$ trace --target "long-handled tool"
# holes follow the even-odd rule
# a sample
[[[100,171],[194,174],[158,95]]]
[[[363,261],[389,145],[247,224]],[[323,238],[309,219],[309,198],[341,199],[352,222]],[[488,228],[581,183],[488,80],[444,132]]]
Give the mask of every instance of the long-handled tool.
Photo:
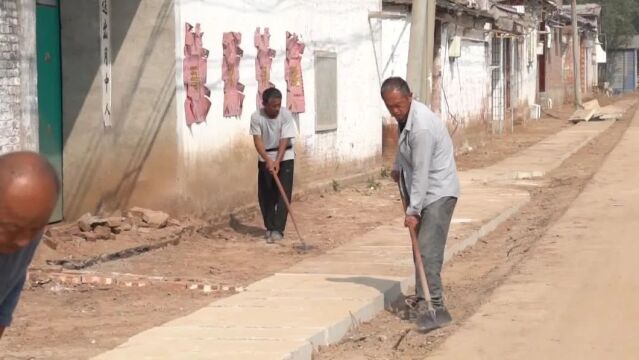
[[[274,179],[287,209],[293,223],[299,239],[300,243],[300,248],[304,251],[308,250],[308,246],[304,241],[299,230],[293,214],[291,206],[287,195],[281,183],[277,174],[276,173],[272,173]]]
[[[423,291],[426,303],[427,303],[428,309],[427,313],[420,318],[418,320],[420,330],[427,331],[440,327],[438,320],[437,322],[436,312],[432,304],[423,263],[415,229],[409,227],[409,233],[411,238],[414,262],[419,281]],[[405,212],[408,206],[402,186],[403,182],[403,176],[400,175],[400,178],[398,182],[398,187],[404,211]]]

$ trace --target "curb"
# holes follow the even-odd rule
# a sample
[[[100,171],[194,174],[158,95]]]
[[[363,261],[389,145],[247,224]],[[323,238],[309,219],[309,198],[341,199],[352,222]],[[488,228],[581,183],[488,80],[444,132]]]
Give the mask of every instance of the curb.
[[[369,321],[373,319],[382,311],[389,308],[392,304],[397,302],[406,291],[410,287],[414,286],[415,280],[414,276],[408,276],[401,279],[396,282],[372,301],[356,310],[349,313],[349,316],[345,317],[329,326],[325,327],[306,339],[305,345],[299,348],[293,350],[283,359],[298,360],[311,360],[312,356],[308,354],[304,351],[309,344],[316,352],[320,346],[333,345],[339,343],[348,332],[353,329],[358,327],[361,323]],[[531,200],[529,195],[523,198],[515,205],[508,208],[493,219],[482,226],[453,247],[447,248],[444,258],[444,263],[448,262],[458,253],[465,250],[474,245],[482,238],[487,235],[513,216],[526,204]],[[296,275],[287,272],[286,275]],[[317,339],[323,339],[318,343]]]

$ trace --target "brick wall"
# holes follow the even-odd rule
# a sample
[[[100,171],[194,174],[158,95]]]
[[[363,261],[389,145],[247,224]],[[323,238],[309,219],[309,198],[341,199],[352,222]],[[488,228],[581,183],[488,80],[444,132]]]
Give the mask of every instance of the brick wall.
[[[20,32],[17,0],[2,0],[0,3],[0,154],[20,149],[20,121],[21,117],[20,94],[20,87],[21,81],[20,77],[19,50],[19,34]]]

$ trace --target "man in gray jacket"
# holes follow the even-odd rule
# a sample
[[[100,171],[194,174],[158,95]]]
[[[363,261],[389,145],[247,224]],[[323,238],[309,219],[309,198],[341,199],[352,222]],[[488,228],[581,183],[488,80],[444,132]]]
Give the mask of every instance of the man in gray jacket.
[[[435,311],[438,325],[443,326],[452,321],[444,303],[441,275],[445,246],[453,213],[460,191],[452,141],[447,129],[442,120],[425,105],[415,100],[406,81],[397,77],[386,79],[381,88],[381,95],[391,115],[397,120],[400,130],[399,146],[392,173],[393,180],[400,183],[402,191],[407,202],[407,208],[405,216],[405,226],[414,229],[418,235],[418,240],[432,304]],[[426,308],[424,301],[424,292],[417,278],[416,285],[416,300],[414,307],[418,312],[418,320]]]

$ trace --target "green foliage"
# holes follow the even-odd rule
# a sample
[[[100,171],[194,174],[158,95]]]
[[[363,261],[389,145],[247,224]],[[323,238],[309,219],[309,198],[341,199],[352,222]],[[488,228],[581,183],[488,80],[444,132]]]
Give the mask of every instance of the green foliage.
[[[602,5],[603,11],[603,32],[605,35],[607,49],[613,49],[625,44],[629,41],[631,37],[637,34],[639,30],[639,0],[579,0],[576,2],[580,4],[593,3],[597,3]],[[564,4],[570,4],[570,2],[564,2]]]

